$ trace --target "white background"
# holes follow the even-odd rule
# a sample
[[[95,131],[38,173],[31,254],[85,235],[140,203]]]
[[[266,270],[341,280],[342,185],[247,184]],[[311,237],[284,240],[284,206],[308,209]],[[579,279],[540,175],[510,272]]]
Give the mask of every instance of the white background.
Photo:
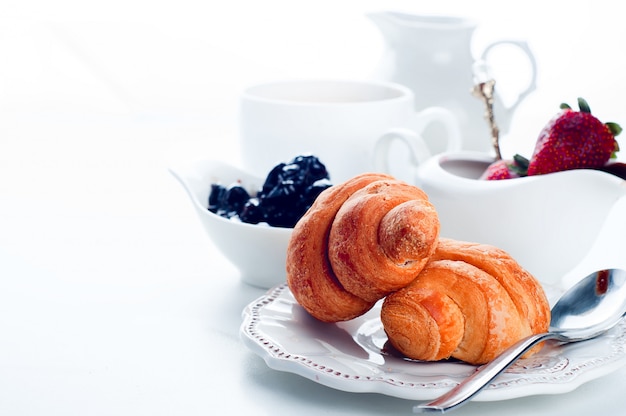
[[[238,93],[248,84],[284,78],[370,78],[381,56],[384,43],[376,27],[365,17],[365,12],[389,9],[426,14],[449,14],[473,17],[480,22],[472,44],[477,55],[489,41],[504,38],[527,39],[537,58],[539,71],[538,88],[520,107],[504,146],[508,152],[528,152],[540,128],[557,110],[559,103],[584,96],[600,119],[626,123],[626,57],[624,14],[611,1],[379,1],[369,0],[265,1],[157,0],[63,1],[1,0],[0,5],[0,415],[71,414],[207,414],[222,399],[221,387],[266,374],[268,370],[241,346],[236,336],[241,308],[258,293],[236,282],[236,271],[215,250],[203,234],[187,200],[166,170],[169,165],[194,157],[212,157],[237,162],[236,119]],[[239,403],[238,411],[270,413],[274,396],[259,386],[250,393],[260,404]],[[229,375],[227,359],[208,356],[209,349],[236,352],[247,361]],[[384,414],[371,397],[355,409],[362,413]],[[513,67],[501,72],[501,79],[523,84],[523,75]],[[408,404],[382,399],[382,403],[399,410]],[[599,393],[606,385],[596,383],[584,391]],[[328,404],[309,403],[329,412]],[[303,382],[293,377],[294,389]]]

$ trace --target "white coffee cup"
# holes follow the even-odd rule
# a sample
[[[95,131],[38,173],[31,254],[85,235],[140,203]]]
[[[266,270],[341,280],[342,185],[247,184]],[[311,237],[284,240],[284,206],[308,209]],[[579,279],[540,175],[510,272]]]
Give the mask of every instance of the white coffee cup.
[[[459,128],[455,117],[446,109],[435,107],[416,112],[413,105],[414,99],[413,92],[405,87],[394,83],[371,81],[322,80],[292,80],[256,85],[244,90],[240,100],[239,120],[241,155],[244,168],[254,174],[263,177],[278,163],[288,161],[299,154],[314,154],[326,165],[333,183],[338,183],[364,172],[374,171],[375,160],[386,166],[394,164],[391,144],[396,138],[408,144],[412,150],[411,155],[422,161],[430,157],[437,146],[448,152],[461,149]],[[429,123],[441,123],[447,131],[447,144],[431,146],[421,137]]]

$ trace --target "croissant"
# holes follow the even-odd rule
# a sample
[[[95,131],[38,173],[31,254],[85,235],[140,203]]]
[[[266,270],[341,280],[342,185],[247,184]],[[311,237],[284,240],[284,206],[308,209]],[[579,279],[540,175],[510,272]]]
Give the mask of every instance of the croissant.
[[[405,286],[419,274],[435,251],[439,234],[439,221],[436,211],[422,190],[387,175],[369,173],[356,176],[342,184],[331,187],[322,192],[311,207],[295,226],[288,245],[286,267],[288,285],[298,303],[314,317],[325,322],[345,321],[361,315],[373,307],[376,302],[388,294]]]
[[[491,361],[505,349],[522,338],[532,334],[547,331],[550,318],[549,304],[540,283],[504,251],[492,246],[441,238],[430,261],[413,282],[385,298],[381,311],[381,322],[390,342],[396,349],[409,358],[430,361],[453,358],[477,365]],[[526,355],[529,356],[542,347],[537,346]]]

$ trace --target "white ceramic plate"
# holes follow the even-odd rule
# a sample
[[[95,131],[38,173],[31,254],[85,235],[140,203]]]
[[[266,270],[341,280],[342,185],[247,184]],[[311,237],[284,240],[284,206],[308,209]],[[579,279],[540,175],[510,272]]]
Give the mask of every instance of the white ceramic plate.
[[[241,330],[242,339],[249,348],[262,357],[270,368],[294,373],[335,389],[352,392],[374,392],[400,398],[416,400],[431,400],[444,393],[474,371],[475,367],[461,362],[419,362],[405,359],[388,347],[387,340],[379,318],[380,303],[365,315],[347,322],[332,324],[323,323],[312,318],[295,300],[285,283],[271,290],[245,308]],[[548,342],[542,350],[529,359],[520,360],[476,396],[476,401],[493,401],[540,394],[555,394],[569,392],[584,383],[614,371],[626,362],[626,322],[623,322],[605,335],[589,341],[565,345]],[[550,298],[555,294],[547,291]]]

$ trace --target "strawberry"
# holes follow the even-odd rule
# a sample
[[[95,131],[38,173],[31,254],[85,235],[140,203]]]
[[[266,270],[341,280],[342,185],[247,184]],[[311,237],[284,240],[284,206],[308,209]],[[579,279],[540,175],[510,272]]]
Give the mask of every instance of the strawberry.
[[[603,123],[591,114],[590,108],[584,99],[578,98],[579,111],[572,110],[566,103],[561,105],[562,111],[549,121],[540,133],[530,160],[527,173],[529,176],[573,169],[590,168],[597,168],[606,164],[615,154],[619,149],[615,136],[621,132],[621,127],[615,123]]]
[[[479,179],[488,180],[498,180],[511,179],[519,176],[509,169],[509,165],[511,161],[501,159],[491,163]]]
[[[526,171],[528,166],[528,159],[516,154],[512,160],[506,160],[500,159],[490,164],[483,174],[481,175],[480,179],[487,180],[500,180],[517,178],[526,175]]]

